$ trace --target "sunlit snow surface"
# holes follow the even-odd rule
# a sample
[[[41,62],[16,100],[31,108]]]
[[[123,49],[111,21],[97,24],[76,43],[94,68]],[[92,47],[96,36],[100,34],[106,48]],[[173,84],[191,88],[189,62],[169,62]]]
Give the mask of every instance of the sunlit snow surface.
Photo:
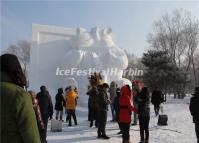
[[[153,108],[151,105],[151,109],[150,132],[150,143],[196,143],[196,139],[194,129],[194,125],[192,122],[192,118],[189,112],[189,97],[183,100],[177,100],[169,99],[167,103],[163,105],[164,107],[164,111],[169,117],[168,126],[161,127],[157,126],[157,122],[158,118],[154,114]],[[63,123],[63,132],[55,133],[50,132],[50,124],[49,122],[48,137],[48,142],[51,143],[94,143],[92,142],[101,143],[121,143],[121,136],[117,135],[118,129],[118,124],[110,122],[110,118],[111,114],[109,110],[109,117],[107,125],[107,135],[111,136],[110,140],[102,140],[96,138],[97,132],[97,128],[88,128],[90,122],[86,121],[87,117],[87,108],[78,108],[78,114],[77,112],[78,120],[78,126],[68,127],[66,123]],[[139,143],[139,127],[134,125],[131,129],[131,139],[132,143]]]

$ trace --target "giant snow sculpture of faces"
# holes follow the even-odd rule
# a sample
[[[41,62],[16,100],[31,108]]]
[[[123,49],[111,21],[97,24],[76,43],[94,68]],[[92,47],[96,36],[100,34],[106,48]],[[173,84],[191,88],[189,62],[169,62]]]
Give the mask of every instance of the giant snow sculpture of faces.
[[[84,32],[79,34],[71,40],[71,47],[65,55],[61,61],[61,67],[64,69],[74,68],[81,69],[95,68],[99,70],[104,70],[113,68],[115,69],[116,68],[120,71],[124,70],[128,65],[128,60],[126,55],[124,51],[118,47],[117,46],[114,42],[112,36],[112,31],[111,29],[107,29],[93,28],[90,33],[86,31]],[[115,81],[119,84],[123,83],[127,83],[129,84],[128,80],[124,79],[122,79],[122,73],[123,72],[118,72],[118,74],[110,75],[103,75],[104,77],[105,82],[111,83],[109,82],[114,81]],[[87,88],[85,85],[88,85],[88,81],[87,77],[83,77],[73,76],[77,81],[79,85],[78,89],[84,92]],[[82,87],[83,84],[85,87]],[[66,84],[68,83],[63,83]]]
[[[87,102],[87,96],[85,95],[88,89],[89,82],[88,80],[88,76],[78,76],[75,74],[69,76],[57,75],[57,68],[64,70],[74,68],[81,70],[89,69],[90,68],[94,68],[100,71],[112,68],[117,68],[119,73],[112,75],[102,75],[105,82],[115,81],[120,87],[124,84],[130,84],[130,81],[122,78],[122,74],[119,70],[123,70],[127,67],[128,63],[127,57],[124,51],[117,46],[114,42],[112,36],[112,29],[107,29],[93,28],[89,32],[82,28],[69,28],[52,26],[44,25],[33,24],[32,33],[32,41],[30,63],[30,73],[29,77],[30,89],[39,90],[40,85],[46,85],[50,91],[52,96],[56,94],[57,89],[61,87],[66,88],[66,86],[78,87],[79,98],[79,102]]]

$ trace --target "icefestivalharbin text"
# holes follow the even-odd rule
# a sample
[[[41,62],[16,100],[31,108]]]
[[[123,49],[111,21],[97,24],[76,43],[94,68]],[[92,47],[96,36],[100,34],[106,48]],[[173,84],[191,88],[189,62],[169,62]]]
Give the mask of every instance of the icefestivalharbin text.
[[[88,76],[95,72],[100,73],[103,75],[114,76],[120,74],[122,74],[124,76],[133,76],[131,77],[138,76],[143,76],[143,70],[140,70],[136,68],[134,69],[130,68],[125,70],[123,70],[116,68],[107,68],[106,70],[104,69],[105,70],[100,70],[95,68],[81,69],[75,68],[65,69],[61,69],[57,67],[56,71],[56,75],[59,76]]]

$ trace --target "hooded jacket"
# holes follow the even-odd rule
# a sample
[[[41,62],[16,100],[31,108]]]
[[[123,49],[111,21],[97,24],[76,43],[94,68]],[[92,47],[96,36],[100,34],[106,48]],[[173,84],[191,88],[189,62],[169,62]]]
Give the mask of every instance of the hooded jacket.
[[[63,92],[60,90],[58,90],[58,92],[55,97],[55,110],[62,111],[63,111],[63,105],[65,105],[65,100],[62,94]]]
[[[138,106],[138,115],[141,116],[145,116],[143,117],[149,116],[150,118],[150,98],[149,94],[148,89],[144,87],[140,93],[137,98]]]
[[[119,122],[124,123],[130,123],[131,121],[131,112],[134,111],[132,112],[137,112],[137,109],[135,108],[134,107],[131,100],[131,92],[127,86],[123,86],[121,89],[121,95],[119,99],[119,104],[120,108],[119,113]]]
[[[38,93],[36,98],[38,99],[41,113],[42,117],[42,118],[44,121],[48,119],[48,118],[52,118],[53,114],[53,106],[52,102],[51,97],[48,91],[42,91]]]
[[[66,96],[66,109],[69,110],[75,110],[77,102],[77,93],[73,90],[71,90],[71,92],[70,90]]]
[[[154,90],[151,97],[151,103],[154,105],[160,105],[164,100],[163,93],[159,90]]]
[[[91,88],[87,93],[88,97],[89,95],[88,103],[89,107],[94,108],[98,108],[98,101],[97,101],[99,94],[97,87],[96,88],[95,86]]]
[[[108,105],[110,102],[108,98],[107,92],[102,88],[100,86],[99,90],[99,94],[97,99],[98,105],[97,106],[99,107],[99,111],[106,112],[108,111]]]

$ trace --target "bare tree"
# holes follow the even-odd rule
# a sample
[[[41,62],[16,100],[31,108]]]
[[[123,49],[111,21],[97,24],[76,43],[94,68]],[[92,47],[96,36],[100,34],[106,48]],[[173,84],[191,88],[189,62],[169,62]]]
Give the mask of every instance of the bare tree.
[[[129,71],[127,70],[133,69],[135,73],[133,74],[135,75],[125,75],[124,78],[126,78],[130,80],[136,80],[134,79],[138,80],[142,80],[143,77],[141,72],[145,69],[145,67],[141,60],[143,59],[138,57],[132,53],[130,53],[126,51],[124,52],[126,53],[128,60],[128,66],[126,70]]]
[[[196,77],[199,77],[199,49],[197,49],[194,55],[195,67],[195,73],[196,71],[195,75],[196,73]],[[196,79],[196,85],[199,86],[199,78],[197,78]]]
[[[196,19],[190,17],[189,16],[185,25],[184,32],[185,43],[187,44],[188,52],[188,56],[190,57],[190,61],[192,65],[193,72],[195,85],[197,84],[196,70],[194,58],[194,55],[198,46],[199,42],[199,21]]]
[[[151,48],[159,50],[167,51],[172,60],[172,63],[176,65],[178,69],[177,70],[181,72],[184,76],[184,81],[179,82],[175,82],[178,84],[174,88],[179,91],[180,90],[183,92],[187,84],[190,79],[188,79],[188,74],[190,74],[190,70],[193,70],[194,80],[195,86],[197,83],[197,77],[195,63],[194,59],[194,55],[198,46],[199,42],[199,21],[189,12],[182,9],[176,9],[171,15],[167,14],[163,15],[159,20],[154,22],[154,29],[152,33],[150,33],[147,40],[150,45]],[[176,75],[176,81],[178,77]],[[184,94],[185,93],[180,93],[180,94]]]
[[[17,56],[19,60],[22,65],[23,70],[26,75],[27,75],[27,67],[30,61],[30,49],[31,45],[30,42],[23,40],[22,41],[18,41],[17,44],[13,45],[15,44],[9,46],[8,49],[8,53],[9,53],[13,54]]]

